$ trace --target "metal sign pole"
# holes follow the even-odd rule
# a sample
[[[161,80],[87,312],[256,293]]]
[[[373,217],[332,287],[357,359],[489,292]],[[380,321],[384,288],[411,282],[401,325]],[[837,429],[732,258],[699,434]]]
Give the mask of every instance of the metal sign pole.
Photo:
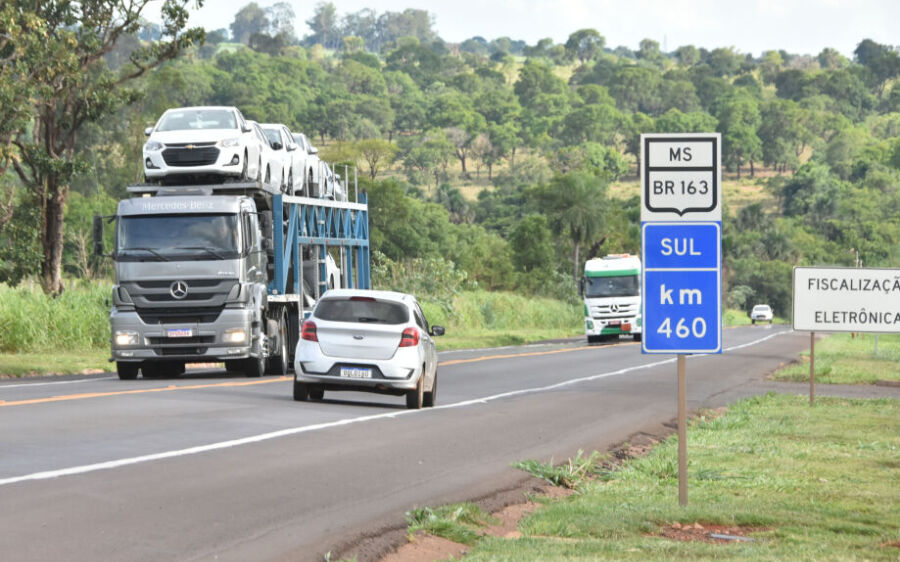
[[[810,407],[814,407],[814,365],[815,361],[814,357],[815,337],[815,332],[810,332],[810,394],[809,399],[810,403]]]
[[[687,474],[687,436],[686,425],[687,421],[686,408],[686,387],[685,356],[681,354],[677,355],[678,415],[678,466],[679,488],[679,506],[686,506],[688,503]]]

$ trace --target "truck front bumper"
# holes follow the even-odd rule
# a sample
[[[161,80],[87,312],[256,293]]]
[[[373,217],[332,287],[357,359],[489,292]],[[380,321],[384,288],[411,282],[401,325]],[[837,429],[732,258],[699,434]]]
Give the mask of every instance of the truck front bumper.
[[[252,349],[262,349],[253,345],[253,337],[259,337],[260,329],[251,325],[252,319],[250,311],[242,309],[224,309],[215,322],[209,323],[190,322],[146,324],[135,311],[119,311],[114,308],[110,314],[112,360],[122,362],[164,361],[217,362],[251,357]]]
[[[638,334],[642,333],[642,324],[640,315],[635,317],[610,319],[598,318],[585,318],[585,331],[587,336],[613,335],[622,334]]]

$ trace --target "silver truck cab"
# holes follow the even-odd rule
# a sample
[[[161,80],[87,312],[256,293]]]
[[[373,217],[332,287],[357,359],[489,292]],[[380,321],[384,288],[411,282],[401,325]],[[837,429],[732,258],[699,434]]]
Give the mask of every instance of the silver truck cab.
[[[139,368],[145,377],[182,374],[186,362],[225,362],[228,369],[241,370],[252,377],[264,374],[267,349],[265,310],[266,306],[267,255],[261,224],[264,220],[251,197],[236,195],[173,195],[127,199],[119,203],[116,219],[116,241],[112,256],[115,262],[115,284],[112,291],[111,324],[112,355],[121,378],[136,378]]]

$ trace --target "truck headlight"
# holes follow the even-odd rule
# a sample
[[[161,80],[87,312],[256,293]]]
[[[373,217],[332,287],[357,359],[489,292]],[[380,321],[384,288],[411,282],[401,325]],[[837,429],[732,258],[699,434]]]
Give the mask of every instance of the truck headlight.
[[[115,344],[120,347],[124,347],[129,346],[136,345],[138,341],[138,333],[133,331],[116,331],[114,336]]]
[[[166,146],[160,142],[154,141],[148,141],[145,145],[144,149],[149,152],[153,152],[161,150]]]
[[[246,343],[247,339],[247,333],[245,329],[241,328],[237,328],[235,329],[230,329],[225,331],[224,338],[225,343]]]
[[[227,148],[236,147],[240,145],[240,138],[231,138],[229,139],[224,139],[218,142],[219,146],[223,148]]]

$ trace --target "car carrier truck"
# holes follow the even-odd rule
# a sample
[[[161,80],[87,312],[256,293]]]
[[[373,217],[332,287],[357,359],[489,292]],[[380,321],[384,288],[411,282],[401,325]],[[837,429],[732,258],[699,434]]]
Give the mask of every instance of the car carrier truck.
[[[111,298],[111,358],[121,379],[176,376],[184,372],[186,363],[224,362],[227,369],[258,377],[268,373],[285,375],[293,364],[293,356],[303,316],[320,294],[332,286],[370,288],[368,214],[365,193],[354,203],[268,193],[255,181],[205,185],[167,186],[141,185],[127,188],[133,197],[119,202],[116,216],[94,217],[93,236],[95,253],[111,257],[116,269]],[[103,226],[115,228],[115,245],[107,255],[103,246]],[[331,253],[339,254],[340,270],[335,266]]]
[[[635,341],[640,341],[642,333],[641,300],[641,260],[636,256],[625,254],[612,254],[604,257],[591,259],[586,262],[581,283],[581,291],[584,301],[585,330],[588,342],[593,343],[609,337],[617,337],[622,334],[631,335]]]

